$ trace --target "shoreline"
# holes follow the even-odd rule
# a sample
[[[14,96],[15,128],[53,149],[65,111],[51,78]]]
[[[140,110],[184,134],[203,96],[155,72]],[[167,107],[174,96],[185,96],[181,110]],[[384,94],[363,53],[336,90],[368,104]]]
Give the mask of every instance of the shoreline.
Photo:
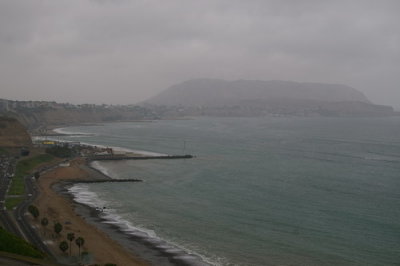
[[[148,263],[148,265],[175,266],[176,264],[169,262],[169,258],[158,252],[148,247],[145,242],[142,242],[128,235],[118,226],[109,222],[109,221],[101,216],[101,212],[93,207],[75,201],[72,193],[67,189],[75,184],[72,182],[64,183],[60,182],[53,186],[53,189],[57,191],[58,194],[68,199],[73,204],[75,213],[84,218],[87,224],[97,228],[126,249],[126,251],[134,254]]]
[[[81,159],[73,159],[69,167],[59,167],[44,174],[39,179],[37,185],[39,192],[38,197],[34,200],[33,204],[37,206],[40,211],[40,219],[38,220],[30,219],[32,224],[42,239],[57,257],[60,261],[69,264],[77,265],[79,258],[77,253],[78,249],[74,242],[71,243],[72,251],[72,258],[58,249],[59,242],[66,240],[67,233],[74,233],[76,238],[80,236],[86,240],[81,251],[88,252],[86,264],[98,264],[103,265],[107,263],[114,263],[118,265],[130,265],[147,266],[151,264],[146,261],[134,251],[126,249],[123,244],[117,242],[99,228],[88,222],[88,218],[76,212],[76,203],[72,200],[72,196],[61,194],[58,188],[63,184],[70,183],[74,179],[80,179],[82,180],[96,178],[93,174],[80,168],[80,165],[85,164],[85,161]],[[62,223],[63,228],[60,234],[54,234],[53,227],[56,222]],[[43,217],[47,218],[50,223],[45,227],[41,225],[39,220]],[[96,177],[104,180],[104,175]]]
[[[98,229],[137,257],[144,260],[152,265],[171,266],[176,265],[181,266],[200,266],[213,265],[204,261],[200,256],[193,253],[157,237],[152,237],[143,231],[130,228],[126,231],[123,224],[117,225],[118,222],[104,217],[104,213],[100,212],[98,207],[94,207],[77,201],[73,193],[68,189],[78,183],[76,178],[69,180],[63,180],[62,178],[52,184],[51,188],[60,196],[64,198],[72,207],[76,215],[83,217],[86,223]],[[92,165],[92,161],[83,160],[79,165],[79,169],[85,172],[91,180],[108,180],[112,179],[107,172],[105,172]],[[73,135],[87,135],[76,133],[63,133],[55,131],[61,127],[54,126],[51,130],[52,133],[66,136]],[[152,155],[160,155],[159,153],[131,150],[129,148],[129,152],[134,152],[138,155],[144,156],[148,153]],[[114,149],[127,151],[127,149],[119,147],[111,147]],[[84,143],[86,145],[95,146],[97,145]],[[142,122],[152,122],[150,121],[139,121]]]
[[[84,173],[85,177],[72,177],[61,174],[50,183],[50,189],[60,198],[65,202],[61,209],[65,208],[67,204],[76,217],[69,217],[69,222],[76,223],[75,219],[80,218],[89,227],[98,234],[103,234],[114,242],[118,245],[125,252],[132,256],[135,260],[126,264],[126,260],[124,264],[117,263],[117,265],[150,265],[171,266],[175,265],[200,266],[211,265],[206,263],[198,256],[187,252],[162,239],[151,237],[142,231],[130,228],[124,229],[111,219],[107,219],[107,213],[103,213],[94,207],[79,202],[75,200],[75,195],[68,189],[76,184],[74,180],[80,179],[81,180],[87,179],[94,180],[106,180],[113,179],[92,166],[86,160],[82,160],[78,163],[74,163],[63,169],[60,166],[59,171],[64,172],[69,168],[78,168],[80,172]],[[93,252],[94,260],[97,263],[95,251]],[[39,204],[39,209],[43,208],[43,204]],[[91,249],[88,242],[89,253]],[[40,192],[39,198],[44,193]],[[52,172],[46,174],[52,176]]]
[[[88,122],[74,122],[63,124],[53,124],[45,125],[44,128],[45,132],[38,132],[40,128],[34,128],[30,129],[30,134],[35,137],[38,136],[47,136],[51,137],[52,136],[75,135],[81,135],[79,134],[75,134],[61,133],[56,131],[56,129],[78,126],[96,126],[113,123],[153,123],[157,121],[175,121],[188,120],[192,120],[196,119],[196,116],[187,116],[189,117],[175,118],[154,119],[148,120],[150,119],[142,120],[122,120],[110,121]]]
[[[140,257],[154,265],[167,266],[206,266],[210,264],[204,262],[200,257],[185,251],[162,239],[150,236],[146,233],[138,229],[127,228],[125,229],[118,225],[116,221],[112,219],[107,219],[107,213],[103,213],[98,209],[92,206],[76,201],[73,194],[68,189],[77,183],[73,182],[60,182],[56,184],[59,194],[65,195],[70,200],[74,203],[76,213],[86,218],[86,221],[107,234],[114,240]],[[90,172],[100,176],[100,179],[112,179],[111,177],[91,165],[89,161],[79,167],[90,171]]]
[[[88,122],[75,122],[63,124],[54,124],[44,125],[34,128],[30,129],[31,133],[30,131],[31,136],[53,136],[74,135],[81,135],[79,134],[75,134],[61,133],[56,131],[56,129],[67,128],[65,127],[84,126],[97,126],[109,123],[121,123],[128,122],[133,123],[131,122],[137,123],[135,122],[142,123],[151,123],[158,120],[123,120],[119,121],[110,121]],[[40,132],[40,130],[44,130],[46,132]],[[40,127],[44,127],[43,129]]]

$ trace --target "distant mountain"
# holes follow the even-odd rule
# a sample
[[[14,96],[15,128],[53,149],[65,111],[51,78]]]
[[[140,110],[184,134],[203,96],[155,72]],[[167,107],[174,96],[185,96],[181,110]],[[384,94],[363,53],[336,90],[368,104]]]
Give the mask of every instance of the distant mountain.
[[[256,100],[265,102],[304,101],[339,102],[346,101],[370,103],[368,99],[360,92],[353,88],[343,85],[315,83],[304,83],[285,81],[275,81],[243,80],[229,81],[214,79],[194,79],[173,86],[146,101],[146,103],[158,105],[206,106],[219,106],[237,104]]]
[[[363,93],[346,85],[315,83],[304,83],[274,80],[270,81],[248,80],[227,81],[216,79],[194,79],[172,86],[159,94],[147,100],[143,104],[157,106],[181,106],[189,115],[198,115],[255,116],[271,114],[304,115],[330,115],[334,116],[341,115],[387,115],[393,113],[393,108],[372,104]]]

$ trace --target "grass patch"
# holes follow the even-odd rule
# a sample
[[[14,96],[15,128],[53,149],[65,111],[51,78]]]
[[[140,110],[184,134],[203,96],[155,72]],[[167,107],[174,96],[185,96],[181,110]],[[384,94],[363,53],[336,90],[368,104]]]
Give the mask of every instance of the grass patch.
[[[8,155],[9,154],[8,150],[3,147],[0,147],[0,155]]]
[[[5,199],[5,207],[9,210],[13,209],[16,206],[21,203],[24,199],[24,197],[20,196],[18,197],[9,197]]]
[[[21,255],[36,258],[42,259],[46,256],[34,246],[22,239],[8,232],[2,228],[0,226],[0,251],[2,251]]]
[[[11,195],[22,195],[25,193],[24,176],[31,174],[33,170],[41,164],[52,161],[54,158],[54,156],[47,154],[41,154],[34,157],[22,160],[17,163],[16,168],[15,174],[12,180],[12,183],[9,190],[8,194]]]

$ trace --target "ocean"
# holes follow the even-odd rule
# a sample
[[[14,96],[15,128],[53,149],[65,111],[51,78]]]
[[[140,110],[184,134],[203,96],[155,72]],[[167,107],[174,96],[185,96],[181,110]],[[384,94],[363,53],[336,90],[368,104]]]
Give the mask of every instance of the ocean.
[[[139,232],[151,238],[167,241],[170,249],[182,250],[211,265],[400,265],[400,117],[372,118],[311,118],[267,117],[263,118],[196,118],[188,120],[168,120],[148,122],[131,122],[61,128],[59,132],[84,134],[59,137],[60,139],[132,150],[155,154],[194,154],[196,158],[177,160],[110,161],[93,162],[93,166],[114,178],[143,178],[143,183],[110,183],[74,185],[69,191],[75,195],[75,200],[93,207],[107,206],[105,215],[109,222],[120,226],[126,233]]]

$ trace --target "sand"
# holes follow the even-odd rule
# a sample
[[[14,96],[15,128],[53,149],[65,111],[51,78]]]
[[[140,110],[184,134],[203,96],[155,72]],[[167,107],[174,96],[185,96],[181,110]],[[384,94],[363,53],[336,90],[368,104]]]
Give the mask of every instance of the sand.
[[[40,219],[45,217],[49,220],[49,224],[45,227],[41,226],[39,221],[35,222],[39,232],[48,245],[56,255],[63,256],[68,256],[61,252],[58,246],[61,241],[66,240],[67,233],[73,232],[76,237],[82,236],[85,240],[84,246],[80,251],[86,251],[93,256],[93,264],[98,264],[103,265],[107,263],[113,263],[120,266],[131,265],[150,265],[136,256],[108,236],[105,232],[101,231],[96,227],[86,222],[84,217],[79,216],[74,210],[74,204],[71,199],[57,193],[52,187],[56,183],[62,180],[79,179],[86,179],[91,178],[92,172],[84,168],[84,160],[80,159],[73,160],[69,167],[60,167],[42,175],[38,181],[39,195],[34,204],[39,208],[40,214]],[[54,233],[53,228],[55,222],[59,222],[63,225],[63,229],[59,236]],[[72,242],[72,255],[77,255],[78,251],[78,247]]]

